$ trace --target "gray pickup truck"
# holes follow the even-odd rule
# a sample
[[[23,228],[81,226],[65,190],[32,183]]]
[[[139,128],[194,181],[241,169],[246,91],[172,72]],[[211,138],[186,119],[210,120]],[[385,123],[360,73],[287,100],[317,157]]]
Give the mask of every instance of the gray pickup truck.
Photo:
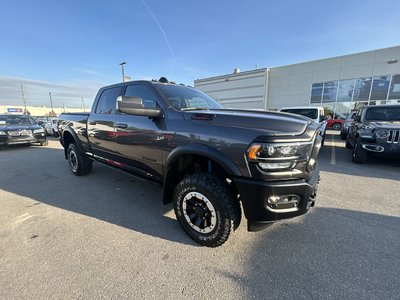
[[[65,156],[73,173],[78,176],[88,174],[92,169],[92,162],[96,161],[136,176],[157,182],[163,187],[163,204],[173,203],[177,220],[185,232],[198,243],[211,247],[221,246],[240,224],[242,209],[247,219],[249,232],[260,230],[278,220],[292,218],[306,213],[315,203],[319,175],[317,160],[321,144],[321,125],[301,116],[284,113],[224,109],[218,102],[196,89],[168,82],[164,77],[157,81],[133,81],[100,88],[90,113],[64,113],[59,118],[60,141],[65,150]]]

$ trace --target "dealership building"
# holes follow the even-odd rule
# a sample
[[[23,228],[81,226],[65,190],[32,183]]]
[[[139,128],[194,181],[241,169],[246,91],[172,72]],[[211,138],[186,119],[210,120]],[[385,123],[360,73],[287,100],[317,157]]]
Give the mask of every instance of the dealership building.
[[[224,107],[275,110],[289,106],[321,106],[338,117],[344,117],[352,110],[364,105],[373,105],[400,104],[400,46],[324,59],[277,67],[263,68],[242,72],[236,69],[230,74],[195,80],[194,84],[196,88],[200,89],[219,101]]]

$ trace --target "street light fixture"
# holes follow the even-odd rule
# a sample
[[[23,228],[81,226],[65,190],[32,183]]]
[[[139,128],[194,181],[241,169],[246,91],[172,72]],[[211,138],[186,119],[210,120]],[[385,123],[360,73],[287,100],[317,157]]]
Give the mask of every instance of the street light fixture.
[[[52,99],[52,95],[50,91],[49,93],[51,108],[51,113],[54,114],[53,103]]]
[[[123,62],[121,63],[120,63],[122,70],[122,82],[125,82],[124,70],[124,66],[126,63],[127,62]]]

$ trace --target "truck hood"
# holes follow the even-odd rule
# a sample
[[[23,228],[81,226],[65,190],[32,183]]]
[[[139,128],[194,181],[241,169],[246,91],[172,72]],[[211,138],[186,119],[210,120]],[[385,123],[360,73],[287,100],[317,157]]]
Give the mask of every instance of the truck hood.
[[[206,122],[214,126],[225,126],[243,128],[261,130],[265,136],[272,136],[299,135],[303,134],[312,120],[302,116],[277,112],[256,111],[250,110],[217,109],[210,109],[212,110],[190,111],[185,111],[183,115],[185,119],[197,122]]]
[[[367,126],[373,127],[379,129],[377,128],[388,129],[393,129],[397,130],[400,129],[400,121],[371,121],[367,123]]]

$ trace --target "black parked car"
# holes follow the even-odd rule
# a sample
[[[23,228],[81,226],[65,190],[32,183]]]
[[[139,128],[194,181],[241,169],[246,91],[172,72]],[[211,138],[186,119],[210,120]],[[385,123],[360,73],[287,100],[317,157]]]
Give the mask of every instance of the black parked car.
[[[366,163],[369,154],[375,154],[395,158],[400,158],[400,105],[385,105],[383,106],[369,106],[361,108],[357,111],[353,122],[349,128],[346,144],[346,148],[353,148],[352,160],[356,163]]]
[[[47,141],[45,132],[43,128],[31,117],[26,115],[8,115],[0,115],[0,147],[9,145],[18,144],[23,144],[38,143],[43,146],[43,145],[47,145]]]

